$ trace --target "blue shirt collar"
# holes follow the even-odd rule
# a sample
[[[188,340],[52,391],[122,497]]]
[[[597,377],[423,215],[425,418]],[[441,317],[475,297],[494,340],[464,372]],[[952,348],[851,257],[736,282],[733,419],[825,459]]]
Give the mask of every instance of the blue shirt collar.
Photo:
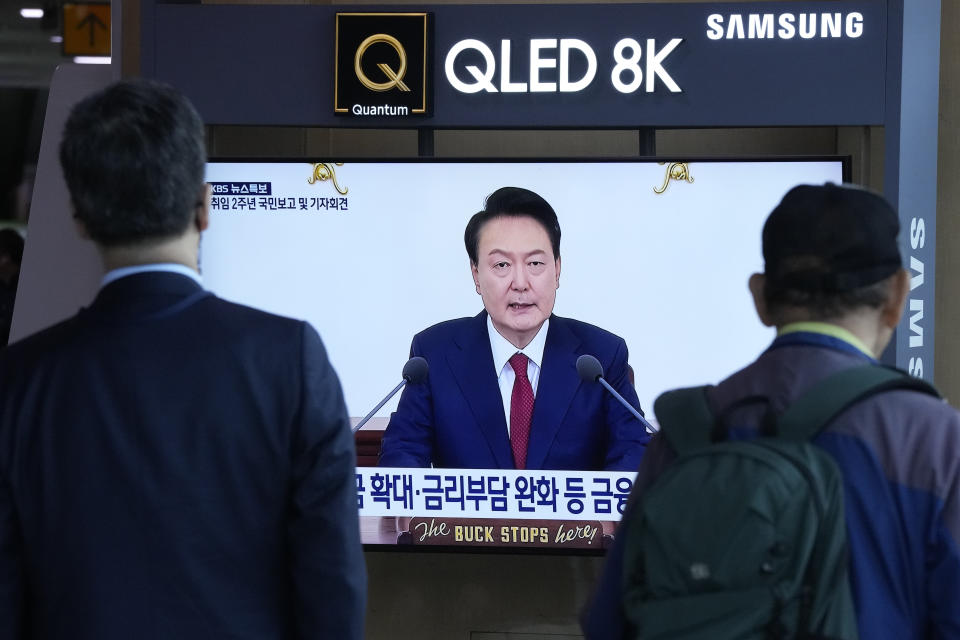
[[[872,363],[878,363],[878,360],[851,343],[838,337],[815,331],[807,330],[803,331],[795,331],[777,336],[768,350],[789,346],[816,346],[828,348],[858,356]]]

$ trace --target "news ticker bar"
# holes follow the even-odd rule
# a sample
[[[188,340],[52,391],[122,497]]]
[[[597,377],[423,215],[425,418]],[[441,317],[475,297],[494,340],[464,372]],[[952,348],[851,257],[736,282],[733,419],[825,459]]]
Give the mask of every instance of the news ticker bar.
[[[358,507],[361,516],[389,516],[518,519],[618,521],[622,515],[636,476],[636,472],[518,470],[444,469],[358,467],[356,473]]]

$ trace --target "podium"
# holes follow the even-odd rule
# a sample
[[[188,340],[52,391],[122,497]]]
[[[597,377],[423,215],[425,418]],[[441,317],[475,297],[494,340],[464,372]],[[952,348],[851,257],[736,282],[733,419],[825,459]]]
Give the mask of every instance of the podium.
[[[361,429],[354,434],[355,444],[357,456],[357,467],[376,467],[378,462],[384,430],[375,430]]]

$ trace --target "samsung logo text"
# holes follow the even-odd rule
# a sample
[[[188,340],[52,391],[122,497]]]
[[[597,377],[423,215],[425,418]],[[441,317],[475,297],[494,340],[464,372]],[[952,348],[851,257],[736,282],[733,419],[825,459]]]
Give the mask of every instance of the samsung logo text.
[[[863,15],[858,12],[843,13],[839,12],[824,13],[787,13],[775,14],[771,13],[757,14],[730,14],[726,16],[719,14],[711,14],[707,19],[707,36],[710,40],[775,39],[790,40],[796,37],[803,39],[858,38],[863,34]]]

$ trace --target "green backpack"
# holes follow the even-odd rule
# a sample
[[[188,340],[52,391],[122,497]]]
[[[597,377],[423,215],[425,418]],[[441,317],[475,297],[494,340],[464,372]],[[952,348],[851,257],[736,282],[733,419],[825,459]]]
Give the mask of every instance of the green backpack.
[[[829,454],[809,443],[836,415],[858,401],[887,389],[906,388],[938,395],[933,387],[900,371],[870,364],[843,371],[818,383],[778,417],[772,417],[763,437],[747,440],[714,440],[724,437],[723,427],[709,411],[704,387],[669,391],[655,401],[655,411],[665,436],[679,456],[641,497],[626,533],[624,575],[624,610],[639,640],[733,640],[799,638],[857,639],[857,627],[848,580],[847,540],[843,512],[842,477]]]

